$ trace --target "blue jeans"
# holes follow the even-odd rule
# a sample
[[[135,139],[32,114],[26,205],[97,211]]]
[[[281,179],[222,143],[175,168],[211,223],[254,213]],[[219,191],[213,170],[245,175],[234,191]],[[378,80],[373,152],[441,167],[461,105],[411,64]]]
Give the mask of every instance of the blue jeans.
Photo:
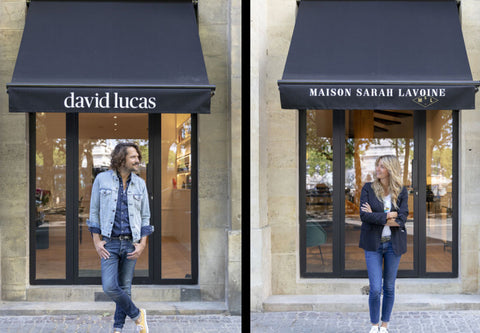
[[[395,282],[401,255],[396,255],[393,250],[391,241],[387,242],[381,243],[377,251],[365,251],[365,256],[367,267],[370,287],[369,296],[369,301],[370,319],[372,324],[379,324],[380,306],[380,300],[382,288],[382,276],[383,274],[383,290],[382,313],[381,322],[389,322],[393,307],[395,295]],[[384,272],[382,273],[382,263],[384,266]]]
[[[114,316],[114,328],[122,329],[127,315],[134,320],[138,319],[140,312],[131,299],[131,286],[135,268],[136,260],[127,259],[127,253],[133,252],[135,248],[133,244],[130,240],[111,240],[104,237],[107,242],[104,246],[110,254],[109,259],[101,259],[102,284],[104,292],[116,303],[116,308]]]

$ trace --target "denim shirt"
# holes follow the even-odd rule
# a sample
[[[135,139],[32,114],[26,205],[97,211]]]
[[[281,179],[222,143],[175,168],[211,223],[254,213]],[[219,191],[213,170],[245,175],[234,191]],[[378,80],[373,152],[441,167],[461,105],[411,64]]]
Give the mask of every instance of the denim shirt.
[[[94,233],[100,232],[102,236],[108,237],[112,237],[112,233],[117,205],[117,196],[119,189],[119,178],[114,170],[110,170],[101,173],[96,177],[93,184],[90,205],[90,213],[87,225],[90,231]],[[147,236],[153,232],[154,228],[150,224],[150,215],[148,195],[146,185],[143,179],[132,172],[130,183],[127,190],[129,220],[132,237],[133,242],[139,242],[142,236]]]
[[[123,188],[123,180],[121,176],[117,174],[119,181],[119,190],[117,196],[117,204],[114,222],[112,232],[112,237],[117,237],[121,235],[131,235],[129,220],[128,209],[128,198],[127,193],[131,178],[131,174],[127,179],[125,188]]]

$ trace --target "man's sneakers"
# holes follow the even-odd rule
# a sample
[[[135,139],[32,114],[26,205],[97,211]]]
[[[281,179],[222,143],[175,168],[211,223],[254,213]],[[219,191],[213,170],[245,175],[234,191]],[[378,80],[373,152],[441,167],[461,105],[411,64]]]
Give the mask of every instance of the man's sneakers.
[[[136,322],[137,330],[137,332],[142,333],[147,333],[149,332],[147,323],[146,314],[146,310],[144,309],[140,309],[140,316]]]

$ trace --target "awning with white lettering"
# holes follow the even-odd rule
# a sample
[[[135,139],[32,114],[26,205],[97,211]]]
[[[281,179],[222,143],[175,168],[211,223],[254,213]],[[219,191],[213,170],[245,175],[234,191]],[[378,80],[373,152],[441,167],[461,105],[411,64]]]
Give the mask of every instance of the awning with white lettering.
[[[199,37],[194,8],[192,1],[34,1],[29,6],[24,31],[12,80],[7,86],[9,97],[9,108],[11,112],[91,112],[186,113],[210,113],[210,102],[215,86],[209,84]]]
[[[282,108],[289,109],[390,109],[395,110],[416,109],[475,109],[475,95],[479,82],[473,81],[462,34],[456,0],[427,0],[421,1],[395,0],[379,1],[357,0],[344,1],[304,0],[300,3],[298,14],[282,79],[278,81]]]

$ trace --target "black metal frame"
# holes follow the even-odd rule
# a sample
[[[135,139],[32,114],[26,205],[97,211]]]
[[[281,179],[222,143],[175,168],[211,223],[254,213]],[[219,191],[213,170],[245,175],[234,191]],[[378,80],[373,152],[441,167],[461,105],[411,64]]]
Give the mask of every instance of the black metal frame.
[[[320,273],[306,272],[306,145],[307,125],[306,110],[299,110],[299,198],[300,266],[300,278],[364,278],[368,276],[366,270],[345,270],[345,204],[344,200],[345,166],[344,160],[345,152],[345,110],[333,110],[333,220],[339,223],[333,223],[333,263],[332,272]],[[453,175],[452,198],[453,211],[452,216],[452,272],[426,272],[426,167],[426,110],[415,110],[414,115],[414,156],[412,172],[414,195],[414,221],[424,221],[420,223],[414,223],[414,266],[412,270],[399,270],[398,277],[403,278],[453,278],[458,277],[458,232],[459,228],[458,213],[458,174],[459,140],[458,136],[459,116],[459,110],[452,111],[453,123]]]
[[[79,159],[78,155],[79,123],[79,117],[77,113],[66,113],[66,222],[66,279],[36,279],[36,241],[35,232],[36,228],[35,219],[36,210],[35,203],[36,177],[36,114],[32,112],[29,116],[29,158],[30,162],[29,171],[29,182],[30,204],[29,208],[30,224],[30,283],[34,285],[101,284],[101,277],[79,277],[78,265],[79,257],[78,238],[79,234],[78,225],[78,212],[79,206],[78,199]],[[197,115],[192,113],[191,166],[192,170],[191,207],[191,278],[179,279],[163,279],[161,274],[161,209],[154,209],[161,206],[161,175],[152,170],[160,170],[161,160],[161,114],[149,114],[148,124],[149,128],[149,136],[150,158],[147,170],[147,185],[149,189],[152,223],[155,227],[155,232],[150,236],[149,257],[149,277],[134,277],[133,284],[192,285],[198,284],[198,167]]]

